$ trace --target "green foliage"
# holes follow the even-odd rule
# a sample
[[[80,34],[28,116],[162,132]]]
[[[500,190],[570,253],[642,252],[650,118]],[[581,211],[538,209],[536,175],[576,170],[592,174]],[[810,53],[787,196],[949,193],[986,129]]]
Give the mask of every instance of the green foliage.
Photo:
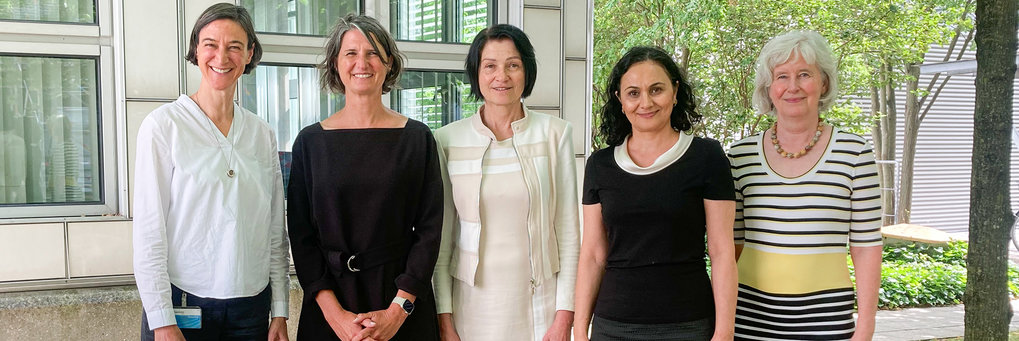
[[[788,30],[799,29],[815,30],[827,38],[839,60],[842,102],[823,115],[827,121],[858,133],[864,133],[875,117],[847,100],[853,97],[869,97],[870,88],[882,80],[895,81],[904,79],[907,64],[921,62],[930,45],[947,43],[958,26],[967,27],[973,25],[964,15],[969,0],[851,0],[835,1],[807,0],[794,2],[770,0],[596,0],[594,18],[594,89],[593,110],[596,114],[605,99],[602,94],[611,68],[628,48],[640,45],[654,45],[673,53],[674,59],[686,70],[700,103],[699,112],[704,115],[704,123],[694,129],[698,134],[713,137],[727,144],[767,128],[769,119],[756,113],[751,104],[755,60],[764,44],[773,37]],[[596,116],[592,121],[596,128],[600,120]],[[594,148],[602,145],[596,136]]]
[[[888,246],[883,249],[883,263],[941,263],[965,267],[968,247],[968,243],[959,241],[952,242],[947,245],[935,245],[918,243]]]
[[[879,308],[886,309],[948,305],[959,304],[963,302],[966,285],[966,259],[968,246],[967,242],[953,242],[947,245],[911,244],[889,245],[883,249],[882,275],[879,296]],[[1012,297],[1019,297],[1019,267],[1011,263],[1008,270],[1009,288]],[[852,262],[849,258],[850,270],[852,271]]]
[[[907,263],[889,263],[882,267],[882,273],[881,288],[879,294],[879,307],[883,309],[922,306],[952,305],[961,303],[964,295],[966,284],[966,269],[962,266],[944,263]]]

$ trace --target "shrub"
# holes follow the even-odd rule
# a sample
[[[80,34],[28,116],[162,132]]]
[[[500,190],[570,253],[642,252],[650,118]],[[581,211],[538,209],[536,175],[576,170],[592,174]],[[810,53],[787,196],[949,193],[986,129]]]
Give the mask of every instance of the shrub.
[[[910,244],[886,245],[883,251],[882,276],[879,294],[879,308],[884,309],[962,304],[966,283],[966,260],[968,243],[959,241],[943,245],[934,245],[918,243]],[[1008,270],[1009,288],[1012,297],[1019,297],[1019,267],[1010,261]],[[852,271],[851,257],[847,257]]]

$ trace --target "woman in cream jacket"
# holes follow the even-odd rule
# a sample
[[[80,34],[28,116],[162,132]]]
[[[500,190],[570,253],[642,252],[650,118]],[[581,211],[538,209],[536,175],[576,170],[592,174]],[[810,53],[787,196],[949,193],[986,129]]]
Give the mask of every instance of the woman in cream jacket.
[[[433,278],[442,340],[488,341],[507,340],[568,340],[573,318],[573,297],[579,249],[578,203],[571,127],[565,120],[528,110],[520,100],[531,93],[537,73],[533,49],[525,34],[518,28],[508,25],[497,25],[481,31],[472,43],[466,64],[473,96],[484,99],[484,104],[475,115],[439,129],[436,133],[445,192],[445,209],[439,258]]]

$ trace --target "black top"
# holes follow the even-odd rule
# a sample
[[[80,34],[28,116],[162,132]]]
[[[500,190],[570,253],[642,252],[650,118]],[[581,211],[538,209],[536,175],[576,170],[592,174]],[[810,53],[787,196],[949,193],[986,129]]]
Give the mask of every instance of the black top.
[[[415,312],[407,319],[393,340],[438,340],[436,315],[430,279],[437,257],[441,230],[443,197],[436,145],[429,129],[419,121],[409,120],[404,128],[385,128],[325,130],[317,123],[303,129],[294,142],[291,176],[288,188],[288,227],[297,275],[305,294],[298,330],[299,340],[335,340],[336,336],[325,321],[315,299],[318,292],[325,289],[333,290],[344,309],[358,313],[388,308],[399,288],[417,296]],[[361,271],[349,272],[347,262],[351,255],[356,255],[352,265]]]
[[[714,311],[712,291],[705,267],[705,214],[703,200],[736,200],[728,159],[717,141],[695,137],[686,151],[676,162],[656,172],[639,176],[625,171],[615,162],[612,147],[596,151],[589,159],[585,170],[583,204],[601,204],[603,223],[607,233],[608,252],[605,271],[594,311],[596,315],[611,320],[630,323],[672,323],[713,317]]]

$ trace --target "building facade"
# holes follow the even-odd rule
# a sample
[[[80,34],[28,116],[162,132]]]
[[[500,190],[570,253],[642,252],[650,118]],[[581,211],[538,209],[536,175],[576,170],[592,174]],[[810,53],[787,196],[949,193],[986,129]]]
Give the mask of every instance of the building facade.
[[[157,107],[198,89],[200,70],[183,60],[192,25],[203,10],[219,0],[143,1],[129,0],[17,0],[0,8],[0,238],[0,321],[16,321],[18,309],[38,309],[80,313],[90,308],[80,304],[118,289],[116,297],[132,297],[132,190],[136,132],[144,117]],[[399,87],[382,98],[393,109],[436,128],[474,113],[480,103],[469,97],[469,85],[463,70],[469,43],[480,29],[499,22],[521,26],[534,43],[539,70],[536,87],[525,103],[530,109],[569,120],[573,126],[578,169],[582,168],[590,117],[592,1],[586,0],[234,0],[251,11],[264,53],[258,68],[240,79],[236,101],[269,122],[276,131],[281,163],[287,169],[292,140],[303,127],[326,117],[343,106],[343,96],[321,92],[315,65],[321,61],[325,35],[337,18],[352,11],[372,16],[388,26],[408,60]],[[0,322],[0,339],[28,339],[66,338],[51,322],[37,330]],[[141,320],[139,310],[126,312],[132,322]],[[137,333],[136,324],[116,327]],[[113,304],[135,304],[114,298]],[[66,299],[38,299],[58,295]]]

